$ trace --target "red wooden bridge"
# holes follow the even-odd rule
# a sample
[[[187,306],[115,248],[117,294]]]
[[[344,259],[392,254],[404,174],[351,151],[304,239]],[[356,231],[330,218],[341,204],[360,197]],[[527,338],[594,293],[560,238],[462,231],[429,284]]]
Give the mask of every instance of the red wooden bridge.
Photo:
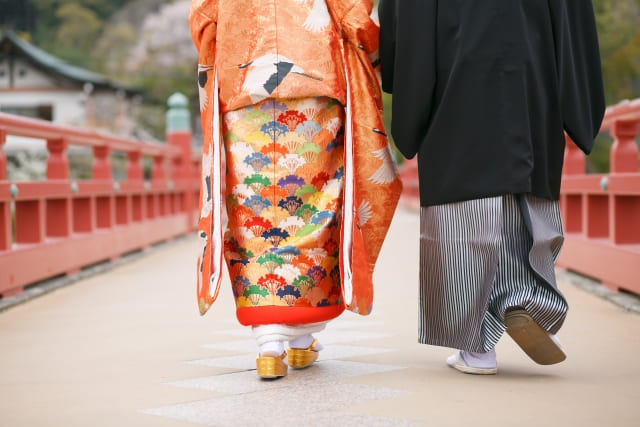
[[[151,143],[80,129],[55,125],[49,122],[0,113],[0,296],[5,297],[19,293],[28,285],[63,274],[72,274],[89,265],[115,259],[125,254],[192,231],[195,225],[199,186],[199,154],[192,151],[186,99],[177,98],[177,103],[169,110],[166,143]],[[45,140],[48,153],[45,179],[41,181],[15,182],[8,180],[7,159],[2,149],[8,136],[26,137]],[[90,147],[93,154],[91,180],[71,180],[66,150],[72,145]],[[111,157],[117,153],[126,157],[126,179],[114,180]],[[150,161],[150,171],[146,180],[142,162],[146,156]]]
[[[476,378],[449,369],[444,362],[451,349],[416,344],[417,312],[409,301],[417,299],[419,219],[415,211],[399,208],[376,269],[376,301],[371,316],[361,317],[347,311],[317,336],[325,347],[315,365],[305,370],[290,370],[288,377],[275,383],[259,381],[254,371],[257,348],[249,330],[233,322],[235,307],[228,277],[214,309],[200,318],[195,297],[195,258],[199,245],[194,230],[199,182],[199,153],[192,152],[186,101],[170,109],[166,143],[154,144],[0,114],[0,426],[165,426],[222,425],[227,426],[304,424],[341,426],[487,425],[578,425],[587,427],[637,425],[640,375],[636,357],[640,350],[639,298],[611,292],[591,281],[560,271],[557,279],[572,309],[560,337],[569,357],[565,364],[537,366],[508,338],[498,343],[499,375],[491,378]],[[560,261],[562,268],[594,277],[609,287],[639,293],[640,251],[640,182],[635,137],[640,119],[638,100],[610,108],[602,131],[613,137],[611,172],[603,175],[585,174],[585,159],[572,145],[568,145],[561,203],[567,234]],[[6,153],[18,137],[48,148],[46,176],[38,181],[9,180]],[[408,161],[402,168],[406,191],[404,201],[413,208],[417,207],[416,165]],[[91,172],[82,174],[75,168],[74,152],[88,152]],[[586,282],[607,297],[599,299],[569,283]],[[118,268],[90,268],[93,264],[121,258],[127,263],[105,263]],[[166,239],[172,243],[140,251]],[[75,286],[55,287],[80,279]],[[30,297],[56,288],[39,299]]]
[[[186,102],[178,102],[168,113],[168,117],[181,117],[177,125],[169,124],[165,144],[149,143],[0,113],[0,297],[7,297],[21,292],[27,286],[56,276],[74,274],[83,268],[193,231],[196,219],[199,179],[199,153],[193,152]],[[613,139],[609,174],[587,174],[584,156],[569,139],[567,145],[562,188],[561,205],[566,234],[566,241],[558,263],[560,267],[597,279],[610,288],[640,294],[640,179],[638,149],[635,139],[640,121],[640,99],[609,107],[601,130]],[[8,179],[7,159],[2,149],[8,136],[33,138],[47,141],[46,179],[41,181],[15,182]],[[71,180],[66,152],[71,145],[90,147],[93,154],[91,179]],[[403,164],[402,174],[405,185],[405,202],[416,208],[418,193],[415,160]],[[127,163],[125,180],[113,179],[111,159],[115,152],[124,154]],[[151,166],[146,178],[142,167],[145,156]]]

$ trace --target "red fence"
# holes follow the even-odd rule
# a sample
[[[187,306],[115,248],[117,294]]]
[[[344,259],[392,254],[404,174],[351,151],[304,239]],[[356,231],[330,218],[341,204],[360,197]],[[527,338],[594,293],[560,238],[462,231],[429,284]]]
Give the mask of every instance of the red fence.
[[[570,140],[566,148],[561,191],[561,207],[566,236],[565,244],[558,261],[558,266],[596,279],[612,290],[625,290],[640,294],[640,180],[638,146],[635,140],[640,122],[640,99],[611,107],[607,110],[601,131],[608,132],[613,139],[610,154],[610,174],[585,174],[585,156]]]
[[[586,157],[572,141],[568,140],[565,156],[560,202],[565,231],[565,242],[558,261],[558,266],[598,280],[612,290],[626,290],[640,295],[640,180],[638,147],[635,140],[640,122],[640,99],[611,107],[607,110],[601,131],[610,134],[614,141],[610,154],[610,174],[586,174]],[[413,209],[419,209],[419,196],[416,158],[404,163],[400,171],[404,182],[403,203]]]
[[[199,157],[191,152],[191,132],[187,130],[167,132],[167,144],[148,143],[85,130],[55,125],[49,122],[19,117],[0,113],[0,298],[19,293],[26,285],[58,275],[77,272],[84,267],[102,261],[115,259],[122,255],[194,230],[199,180]],[[48,153],[46,165],[46,179],[41,181],[13,182],[7,179],[7,159],[2,147],[9,135],[45,140]],[[91,147],[93,153],[92,178],[87,180],[71,180],[66,152],[70,145]],[[113,180],[111,160],[113,153],[123,153],[126,157],[126,180]],[[142,159],[146,156],[152,160],[150,179],[145,180]]]

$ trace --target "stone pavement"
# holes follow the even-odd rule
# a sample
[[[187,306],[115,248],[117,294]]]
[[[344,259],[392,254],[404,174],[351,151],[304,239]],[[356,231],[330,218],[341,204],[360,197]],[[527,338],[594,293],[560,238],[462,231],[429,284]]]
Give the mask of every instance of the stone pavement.
[[[302,371],[291,370],[285,379],[260,382],[255,373],[255,346],[248,330],[236,323],[230,285],[224,285],[218,302],[205,317],[198,316],[193,272],[199,243],[193,238],[183,238],[157,247],[128,262],[0,313],[0,426],[135,426],[397,426],[640,426],[640,316],[570,283],[570,275],[560,274],[560,285],[571,306],[570,314],[560,334],[569,358],[562,364],[546,367],[535,365],[506,335],[497,346],[499,375],[485,377],[460,374],[443,363],[452,350],[417,344],[418,215],[401,208],[396,216],[376,271],[376,299],[373,313],[365,318],[347,312],[317,336],[325,346],[316,365]]]

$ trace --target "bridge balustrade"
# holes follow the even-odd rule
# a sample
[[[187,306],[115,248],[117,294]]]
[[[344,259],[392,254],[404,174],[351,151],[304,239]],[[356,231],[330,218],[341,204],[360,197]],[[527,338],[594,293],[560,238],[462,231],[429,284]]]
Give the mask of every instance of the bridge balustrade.
[[[57,125],[49,122],[0,113],[0,298],[21,293],[25,286],[59,275],[76,273],[86,266],[115,259],[127,253],[144,249],[154,244],[193,231],[196,219],[199,182],[199,155],[191,150],[191,132],[187,125],[168,126],[166,144],[145,142],[89,130]],[[7,158],[3,148],[9,136],[46,140],[46,176],[44,180],[15,182],[8,179]],[[92,177],[85,180],[71,180],[67,150],[72,145],[89,147],[92,152]],[[126,158],[126,179],[114,179],[112,159],[117,152]],[[146,157],[150,162],[150,171],[146,180],[142,160]],[[174,107],[183,110],[187,105],[179,104]]]
[[[586,157],[567,136],[560,203],[565,231],[565,243],[558,261],[558,266],[596,279],[612,290],[626,290],[640,295],[640,180],[638,147],[636,139],[640,122],[640,99],[619,104],[608,108],[601,129],[601,134],[608,134],[613,140],[610,151],[610,172],[606,174],[586,174]]]

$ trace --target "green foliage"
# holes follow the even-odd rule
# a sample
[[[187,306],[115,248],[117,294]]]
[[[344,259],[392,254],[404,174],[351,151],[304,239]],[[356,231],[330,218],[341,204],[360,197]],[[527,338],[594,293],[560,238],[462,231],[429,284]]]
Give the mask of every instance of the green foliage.
[[[35,9],[43,14],[54,15],[56,11],[60,8],[71,4],[78,5],[78,3],[82,3],[81,7],[89,9],[93,11],[98,15],[106,18],[119,9],[132,1],[133,0],[83,0],[80,2],[77,0],[24,0],[28,3],[32,5]]]
[[[147,114],[140,118],[145,121],[144,126],[152,131],[156,137],[161,138],[163,134],[165,125],[164,113],[166,109],[165,103],[169,96],[175,92],[179,92],[183,94],[190,100],[193,105],[190,111],[199,111],[198,100],[198,90],[195,78],[196,64],[176,64],[172,68],[150,67],[145,67],[143,72],[136,76],[131,83],[142,90],[146,94],[147,102],[152,105],[147,108]]]
[[[399,165],[403,163],[404,157],[396,147],[391,134],[391,128],[392,106],[392,95],[383,92],[384,116],[384,120],[385,130],[391,142],[392,153],[394,157],[395,162]]]
[[[596,14],[605,82],[607,104],[614,104],[623,99],[630,99],[640,96],[640,0],[594,0],[594,6]]]
[[[94,46],[100,36],[105,23],[113,13],[133,0],[0,0],[0,27],[10,28],[22,34],[27,34],[26,39],[48,52],[78,66],[90,68],[93,63],[92,56]]]
[[[594,173],[609,173],[609,155],[612,143],[611,138],[606,134],[604,135],[600,135],[596,138],[592,152],[587,158],[587,172]]]
[[[606,100],[608,105],[615,104],[622,100],[640,97],[640,0],[593,0],[598,28],[602,63],[603,67]],[[608,135],[601,135],[596,139],[593,151],[587,159],[587,167],[590,172],[605,173],[609,171],[609,153],[612,141]]]
[[[130,23],[122,22],[110,26],[108,30],[104,31],[94,47],[92,65],[101,72],[118,80],[127,80],[126,66],[130,48],[134,45],[137,39],[135,28]]]
[[[90,65],[89,60],[89,55],[103,27],[103,23],[93,11],[75,3],[66,3],[57,9],[55,15],[60,24],[55,31],[53,39],[54,43],[51,53],[76,65],[86,67]]]
[[[156,67],[145,67],[144,71],[136,78],[136,84],[143,89],[150,99],[156,102],[164,104],[169,96],[173,93],[180,92],[184,94],[191,100],[197,93],[197,88],[195,80],[195,76],[196,64],[177,64],[172,67],[167,69]]]

